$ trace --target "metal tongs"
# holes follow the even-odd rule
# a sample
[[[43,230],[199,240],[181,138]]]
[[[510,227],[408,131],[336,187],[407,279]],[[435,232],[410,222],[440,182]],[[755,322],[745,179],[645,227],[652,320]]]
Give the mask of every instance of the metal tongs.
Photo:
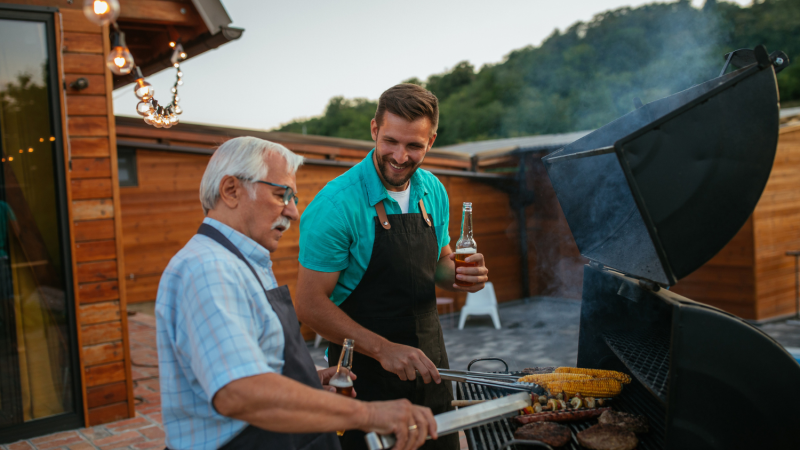
[[[461,371],[445,369],[439,369],[439,373],[442,379],[464,383],[470,383],[495,388],[521,391],[543,395],[544,391],[538,384],[517,381],[520,377],[508,374],[486,373],[466,371]]]
[[[519,393],[493,400],[476,405],[447,412],[434,416],[437,424],[437,430],[439,437],[492,422],[499,418],[518,414],[519,410],[531,406],[531,396],[526,393]],[[393,447],[397,441],[394,435],[378,435],[375,431],[364,436],[369,450],[384,450]]]

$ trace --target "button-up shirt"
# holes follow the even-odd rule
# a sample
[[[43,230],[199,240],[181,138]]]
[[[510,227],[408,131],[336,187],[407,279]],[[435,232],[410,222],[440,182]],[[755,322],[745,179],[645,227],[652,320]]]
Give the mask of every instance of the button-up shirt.
[[[388,215],[402,214],[400,206],[388,193],[380,179],[373,163],[374,148],[365,159],[326,185],[316,196],[303,213],[300,223],[299,262],[303,267],[320,272],[341,272],[330,299],[338,306],[345,301],[361,280],[371,259],[375,233],[376,204],[382,201]],[[410,179],[410,197],[408,213],[420,213],[419,200],[423,200],[426,210],[432,219],[440,252],[451,240],[448,232],[449,218],[449,200],[444,186],[430,171],[419,168]]]
[[[207,236],[195,235],[172,259],[163,274],[159,286],[156,303],[157,338],[162,409],[167,447],[176,450],[190,449],[207,450],[217,449],[232,439],[245,428],[247,423],[219,415],[212,405],[213,396],[223,387],[234,380],[265,373],[282,373],[284,362],[284,343],[283,329],[262,288],[249,268],[235,255]],[[237,247],[253,267],[267,290],[278,287],[272,271],[269,251],[248,237],[211,218],[205,218],[204,222],[217,229]]]

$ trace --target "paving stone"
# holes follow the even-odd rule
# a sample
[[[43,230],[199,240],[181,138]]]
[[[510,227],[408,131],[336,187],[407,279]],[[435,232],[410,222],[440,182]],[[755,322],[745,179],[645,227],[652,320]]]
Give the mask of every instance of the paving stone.
[[[141,417],[137,417],[128,419],[106,424],[105,427],[114,433],[119,433],[125,430],[139,429],[140,428],[147,427],[152,425],[152,423],[146,419]]]
[[[73,437],[78,437],[77,431],[66,431],[47,435],[31,439],[30,442],[35,445],[38,446],[43,443],[57,440],[61,440]]]
[[[5,447],[9,450],[33,450],[34,448],[29,441],[18,441],[18,442],[10,444],[9,444]]]
[[[133,445],[134,450],[145,450],[158,449],[160,450],[166,447],[165,443],[165,439],[162,438],[157,440],[147,441]]]
[[[88,442],[80,442],[82,443],[78,443],[71,445],[68,446],[69,450],[96,450],[95,446]]]
[[[136,431],[127,431],[121,434],[114,435],[101,439],[95,440],[94,444],[102,450],[114,450],[130,446],[145,441],[145,437]]]
[[[157,426],[153,426],[148,428],[141,429],[138,431],[148,439],[157,439],[164,438],[165,434],[164,430]]]
[[[92,441],[110,436],[112,434],[105,427],[101,426],[96,426],[91,428],[86,428],[79,430],[86,438]]]
[[[83,438],[74,431],[64,433],[58,433],[61,437],[43,442],[36,442],[32,441],[39,450],[46,450],[59,448],[82,442],[86,442]]]

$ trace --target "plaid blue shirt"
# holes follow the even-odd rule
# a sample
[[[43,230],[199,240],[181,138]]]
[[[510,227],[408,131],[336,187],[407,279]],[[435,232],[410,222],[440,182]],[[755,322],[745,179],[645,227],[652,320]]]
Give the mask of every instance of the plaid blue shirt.
[[[247,424],[218,414],[211,403],[214,396],[222,387],[237,379],[270,372],[282,373],[284,362],[284,339],[282,326],[259,284],[245,263],[215,241],[203,235],[195,235],[171,260],[160,281],[156,303],[157,337],[162,410],[167,446],[174,450],[192,449],[211,450],[221,447],[243,430]],[[238,248],[258,273],[265,289],[278,287],[272,271],[269,251],[248,237],[213,219],[205,218],[203,222],[216,228]]]

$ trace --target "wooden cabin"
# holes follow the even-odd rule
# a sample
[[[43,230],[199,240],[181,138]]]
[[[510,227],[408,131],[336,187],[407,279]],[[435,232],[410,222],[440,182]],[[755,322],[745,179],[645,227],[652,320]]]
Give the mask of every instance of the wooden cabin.
[[[0,131],[0,327],[0,444],[55,431],[105,423],[135,415],[127,327],[125,270],[112,89],[133,83],[132,76],[115,76],[105,67],[110,48],[110,28],[89,21],[82,10],[84,1],[42,0],[0,2]],[[243,30],[230,27],[231,20],[218,0],[189,1],[122,0],[117,25],[127,36],[129,50],[146,76],[171,66],[169,41],[181,41],[189,59],[239,37]]]
[[[774,166],[764,192],[753,214],[733,240],[711,260],[695,272],[679,281],[672,290],[691,299],[712,305],[747,319],[759,322],[796,315],[796,277],[795,258],[785,252],[800,250],[800,107],[781,111],[782,122]],[[520,187],[520,200],[516,204],[517,216],[526,216],[521,249],[523,272],[528,274],[529,296],[550,296],[581,299],[583,265],[588,261],[580,255],[541,160],[543,156],[580,138],[588,132],[579,132],[561,135],[535,136],[462,144],[440,148],[439,151],[471,155],[474,166],[483,171],[515,172],[517,178],[526,180]]]
[[[204,217],[199,200],[199,188],[202,175],[214,149],[227,140],[239,136],[253,136],[279,143],[306,158],[297,175],[300,214],[323,186],[364,158],[373,147],[373,142],[286,133],[216,127],[183,123],[172,129],[155,129],[134,118],[116,117],[116,125],[120,172],[120,199],[125,267],[125,286],[128,304],[155,301],[160,276],[169,261],[195,233]],[[517,217],[510,200],[510,193],[517,187],[514,178],[504,174],[472,171],[472,158],[467,155],[433,149],[424,160],[423,168],[432,171],[446,187],[450,200],[450,234],[453,244],[460,234],[462,202],[473,202],[475,238],[486,259],[499,302],[523,298]],[[273,269],[279,284],[287,284],[294,295],[298,266],[299,226],[294,226],[284,234],[278,250],[272,254]],[[438,296],[454,298],[456,311],[464,304],[465,295],[440,290]],[[314,338],[313,331],[303,326],[306,339]]]

